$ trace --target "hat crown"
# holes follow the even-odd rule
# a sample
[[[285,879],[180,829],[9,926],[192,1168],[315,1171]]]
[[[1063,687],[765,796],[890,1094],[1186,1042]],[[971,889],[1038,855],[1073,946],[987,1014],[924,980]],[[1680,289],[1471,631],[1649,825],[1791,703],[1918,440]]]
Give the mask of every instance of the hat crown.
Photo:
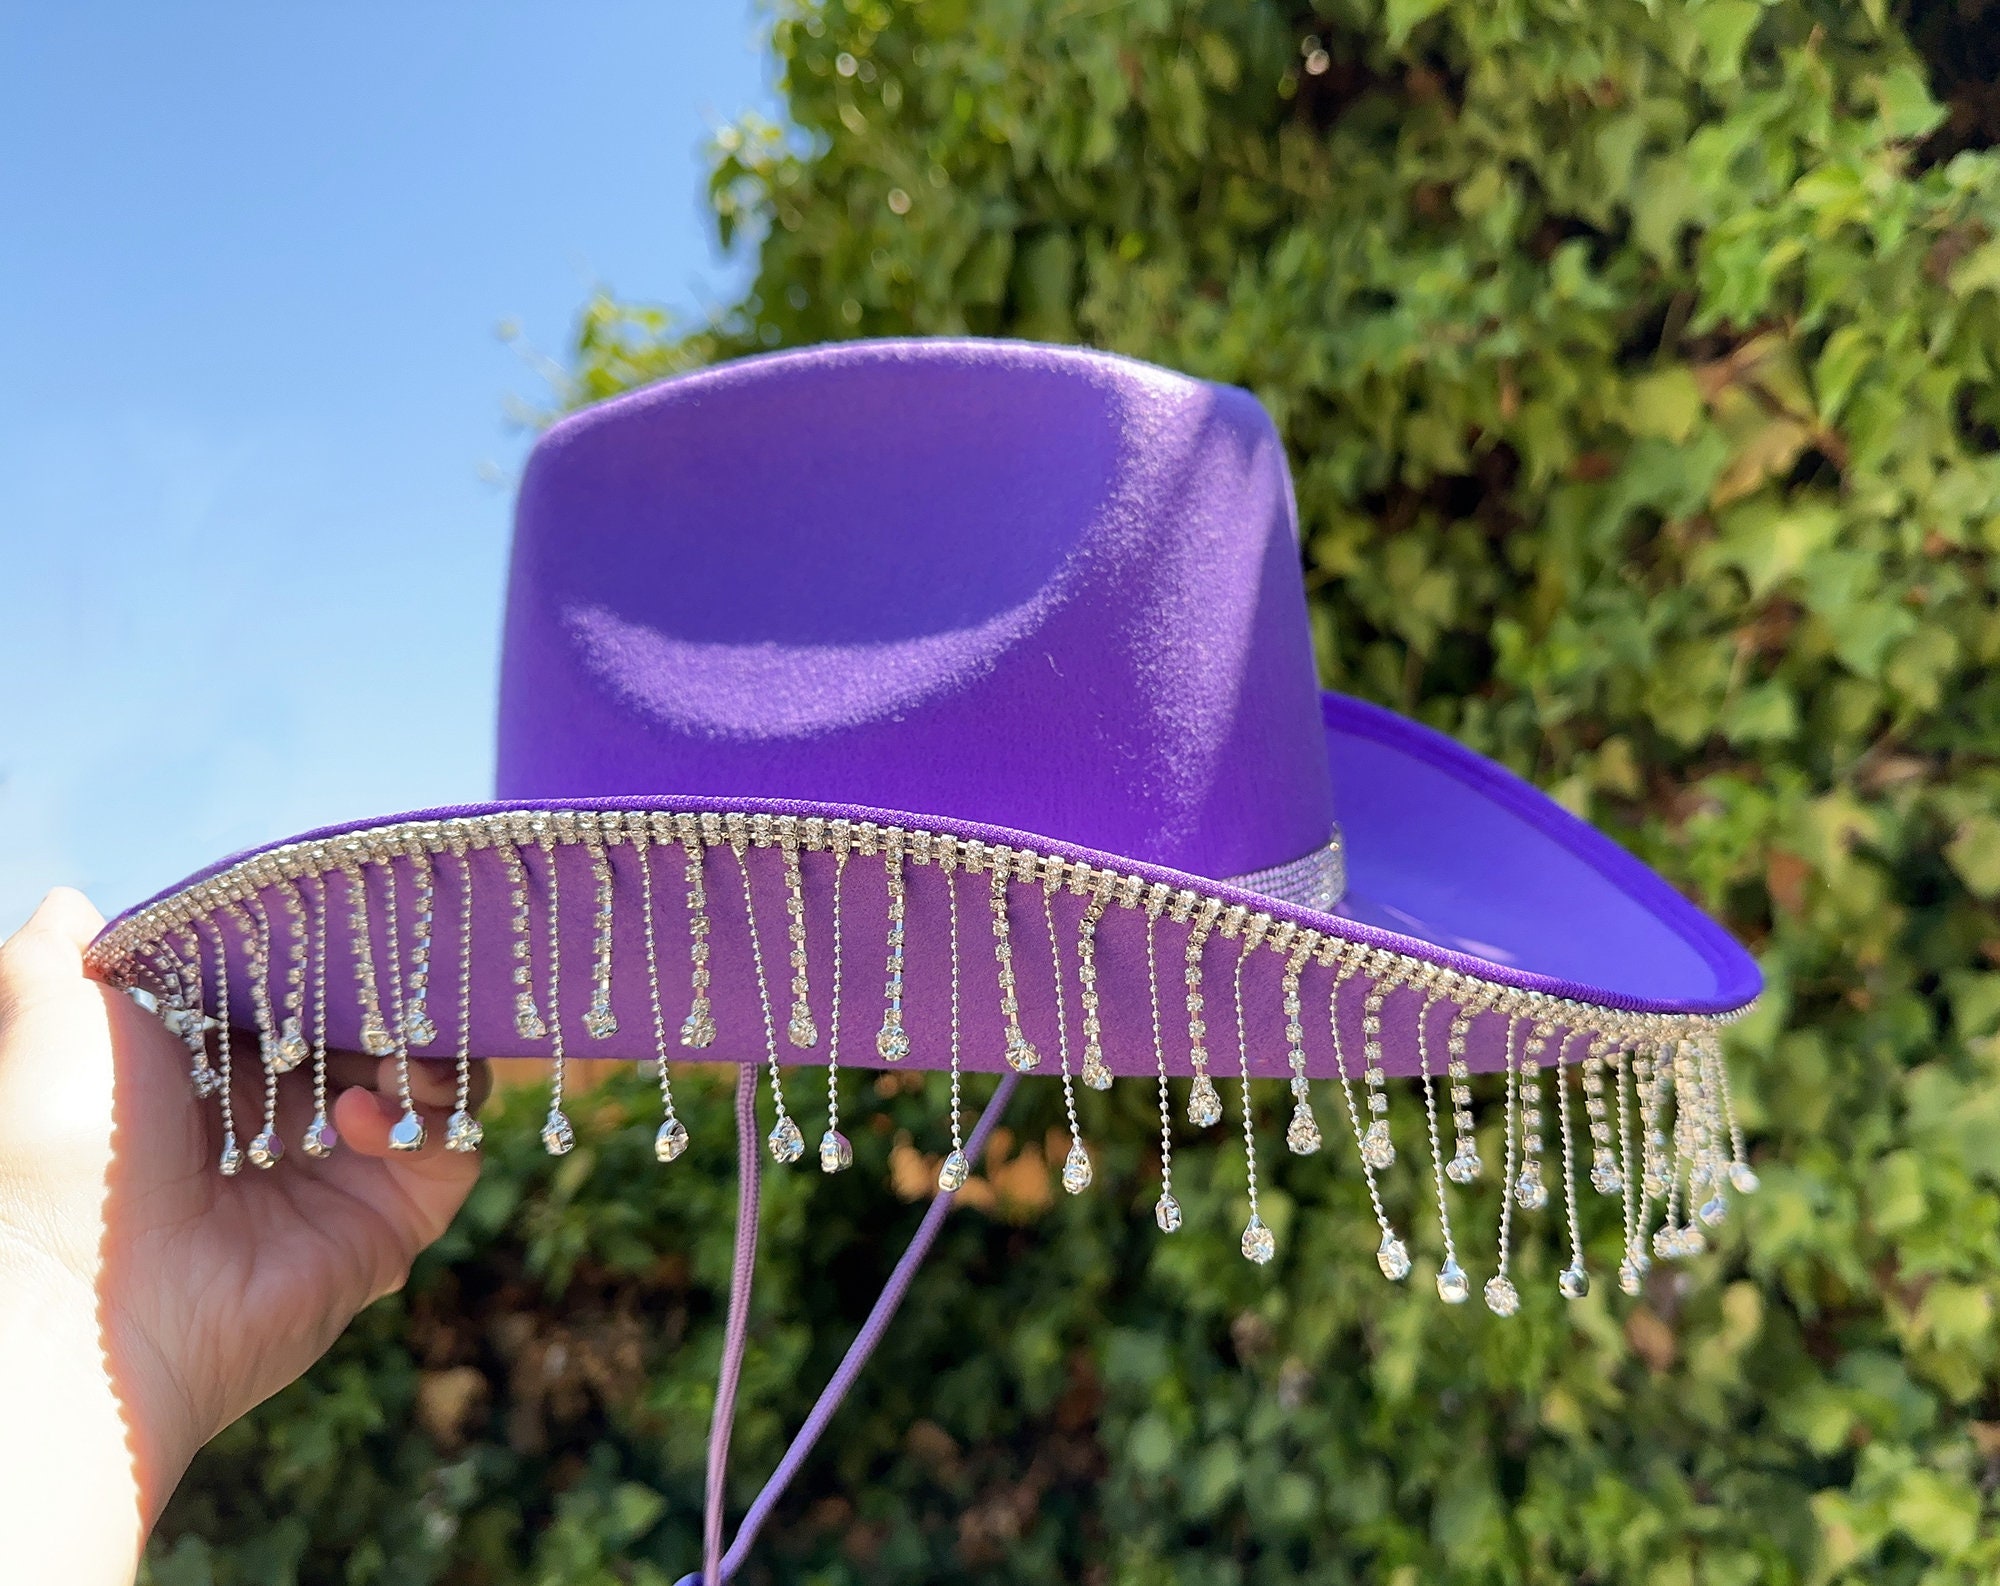
[[[750,359],[667,381],[564,419],[534,449],[519,494],[502,666],[497,794],[505,799],[639,795],[797,798],[981,820],[1218,878],[1285,863],[1326,842],[1334,813],[1283,446],[1263,409],[1249,393],[1096,352],[1002,341],[857,342]]]

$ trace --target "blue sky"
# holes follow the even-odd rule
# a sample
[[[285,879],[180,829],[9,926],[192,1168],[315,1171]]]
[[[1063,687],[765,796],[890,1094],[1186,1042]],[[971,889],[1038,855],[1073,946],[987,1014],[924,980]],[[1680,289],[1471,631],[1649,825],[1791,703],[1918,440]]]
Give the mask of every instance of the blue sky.
[[[39,5],[0,0],[0,797],[0,935],[56,882],[84,887],[109,914],[227,852],[328,821],[485,796],[490,787],[493,687],[511,488],[530,437],[509,414],[549,396],[530,350],[560,359],[578,307],[597,284],[694,314],[731,296],[744,266],[716,255],[700,201],[703,147],[714,128],[750,109],[775,113],[757,14],[744,0],[316,7],[200,3]]]

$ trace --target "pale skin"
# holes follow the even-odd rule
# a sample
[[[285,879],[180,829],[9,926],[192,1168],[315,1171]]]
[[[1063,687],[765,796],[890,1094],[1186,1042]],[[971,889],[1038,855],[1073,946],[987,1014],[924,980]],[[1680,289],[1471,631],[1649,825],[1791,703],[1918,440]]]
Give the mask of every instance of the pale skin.
[[[326,1161],[301,1160],[295,1146],[311,1108],[309,1073],[298,1070],[281,1084],[280,1129],[293,1154],[274,1168],[225,1179],[215,1170],[221,1135],[218,1103],[193,1097],[186,1048],[143,1008],[85,975],[82,952],[103,921],[81,894],[59,889],[0,948],[0,1516],[9,1586],[131,1586],[144,1540],[196,1451],[220,1429],[303,1373],[365,1305],[403,1285],[414,1257],[445,1230],[475,1181],[479,1157],[440,1148],[456,1082],[452,1065],[412,1064],[412,1091],[431,1133],[421,1153],[391,1153],[387,1131],[398,1115],[394,1061],[342,1054],[329,1062],[340,1148]],[[262,1075],[237,1074],[237,1135],[245,1143],[262,1119]],[[256,1041],[238,1044],[254,1072]],[[487,1089],[482,1065],[474,1100]]]

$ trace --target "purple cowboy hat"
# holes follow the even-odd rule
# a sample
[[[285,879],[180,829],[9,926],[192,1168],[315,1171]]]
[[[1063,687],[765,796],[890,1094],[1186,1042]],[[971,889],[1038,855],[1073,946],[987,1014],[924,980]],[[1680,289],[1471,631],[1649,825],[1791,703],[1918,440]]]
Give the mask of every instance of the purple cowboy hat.
[[[1544,1203],[1544,1069],[1554,1071],[1568,1163],[1569,1063],[1580,1077],[1589,1182],[1628,1201],[1627,1286],[1655,1251],[1686,1255],[1750,1175],[1729,1105],[1715,1031],[1757,995],[1759,971],[1723,930],[1628,854],[1505,770],[1409,719],[1317,688],[1287,466],[1273,423],[1250,394],[1102,353],[999,341],[854,342],[746,360],[671,380],[564,419],[535,447],[520,493],[504,644],[497,800],[325,828],[226,860],[112,921],[90,951],[98,975],[149,992],[190,1045],[197,1087],[216,1094],[233,1023],[277,1073],[345,1048],[398,1057],[545,1056],[556,1065],[548,1149],[569,1149],[562,1066],[573,1058],[702,1059],[768,1069],[779,1163],[806,1154],[779,1070],[790,1063],[1044,1073],[1096,1088],[1143,1076],[1198,1129],[1223,1121],[1218,1079],[1289,1081],[1291,1150],[1322,1147],[1310,1080],[1337,1079],[1327,1119],[1371,1178],[1394,1159],[1386,1078],[1416,1075],[1439,1192],[1480,1175],[1471,1076],[1503,1073],[1510,1189],[1523,1207]],[[955,1087],[938,1135],[946,1191],[970,1172]],[[244,1149],[228,1116],[223,1172],[283,1154],[271,1113]],[[818,1160],[845,1167],[835,1071]],[[662,1161],[685,1146],[663,1061]],[[479,1125],[461,1110],[444,1123],[447,1148],[475,1149]],[[1246,1256],[1269,1259],[1252,1172]],[[1381,1266],[1400,1278],[1409,1260],[1385,1218]],[[1062,1175],[1073,1192],[1091,1176],[1080,1137]],[[299,1142],[310,1156],[334,1146],[323,1113]],[[394,1143],[421,1148],[425,1120],[407,1109]],[[1439,1288],[1458,1301],[1468,1284],[1454,1257]],[[1489,1304],[1512,1310],[1503,1256]],[[1171,1231],[1181,1214],[1164,1184],[1157,1217]]]

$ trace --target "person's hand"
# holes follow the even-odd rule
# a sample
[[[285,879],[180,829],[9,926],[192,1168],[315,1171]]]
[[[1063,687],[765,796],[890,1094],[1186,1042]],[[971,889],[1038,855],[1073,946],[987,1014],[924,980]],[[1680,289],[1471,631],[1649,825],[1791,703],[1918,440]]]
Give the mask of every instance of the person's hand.
[[[0,1524],[9,1582],[129,1583],[144,1536],[196,1450],[215,1432],[306,1370],[362,1306],[402,1285],[414,1256],[443,1232],[476,1179],[479,1157],[440,1148],[455,1081],[449,1065],[412,1064],[412,1091],[429,1124],[430,1141],[420,1153],[390,1153],[394,1062],[345,1054],[328,1062],[339,1147],[327,1160],[306,1159],[296,1146],[311,1110],[310,1063],[282,1079],[278,1124],[289,1153],[274,1169],[219,1175],[220,1103],[193,1096],[185,1046],[140,1005],[86,977],[81,953],[103,922],[81,894],[57,890],[0,950],[0,1382]],[[252,1036],[239,1038],[234,1118],[241,1143],[261,1126],[263,1081]]]

